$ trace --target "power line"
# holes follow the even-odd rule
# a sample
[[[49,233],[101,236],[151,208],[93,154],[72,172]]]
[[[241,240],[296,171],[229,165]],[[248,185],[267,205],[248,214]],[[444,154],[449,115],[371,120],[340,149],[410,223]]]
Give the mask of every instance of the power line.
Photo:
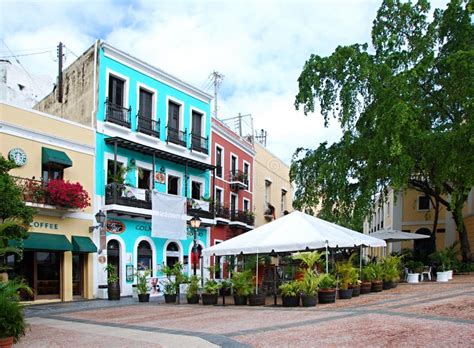
[[[70,49],[65,45],[62,46],[64,47],[72,54],[77,58],[78,58],[80,57],[76,54]]]
[[[16,55],[2,56],[0,58],[13,58],[27,56],[38,55],[48,53],[54,52],[51,50],[49,51],[45,51],[33,53],[21,54]]]

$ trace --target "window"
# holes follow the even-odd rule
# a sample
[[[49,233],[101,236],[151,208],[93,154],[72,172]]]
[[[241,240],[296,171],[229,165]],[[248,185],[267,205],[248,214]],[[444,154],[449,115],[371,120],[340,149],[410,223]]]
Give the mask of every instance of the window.
[[[233,155],[231,155],[231,170],[232,174],[236,174],[237,168],[237,157]]]
[[[168,128],[176,131],[180,129],[180,105],[174,102],[170,101],[169,100],[168,109]]]
[[[152,111],[152,107],[153,93],[150,92],[142,88],[140,88],[139,95],[139,116],[144,118],[151,119],[153,118]]]
[[[193,199],[200,200],[202,196],[201,192],[202,188],[202,183],[196,181],[192,181],[191,184],[192,185],[191,190],[191,198]]]
[[[249,200],[244,199],[243,202],[243,209],[244,211],[248,211],[250,210],[249,207],[249,202],[250,204]]]
[[[152,177],[151,170],[146,169],[142,168],[138,168],[138,188],[145,189],[150,189],[152,188],[152,184],[151,177]]]
[[[230,206],[231,212],[233,212],[237,210],[237,195],[233,194],[231,194],[231,202]]]
[[[138,271],[142,271],[149,270],[151,273],[153,269],[152,254],[152,250],[150,244],[146,241],[141,241],[138,246],[137,249],[137,269]]]
[[[125,171],[123,163],[117,161],[117,174],[115,178],[114,173],[114,161],[109,159],[107,162],[107,184],[110,184],[115,182],[120,183],[121,183],[123,178],[125,174]]]
[[[46,181],[59,179],[63,179],[64,172],[64,168],[63,166],[58,164],[49,163],[47,164],[43,164],[42,167],[42,177],[43,181]]]
[[[222,150],[220,147],[216,147],[216,176],[220,178],[222,178],[223,167],[222,160]]]
[[[281,211],[282,215],[283,213],[286,209],[286,197],[287,191],[284,189],[282,189],[281,192]]]
[[[250,177],[250,167],[248,163],[244,163],[244,173],[246,184],[248,185]],[[250,187],[246,188],[249,189],[249,188]]]
[[[269,180],[265,180],[265,184],[264,199],[265,206],[267,206],[268,203],[270,203],[270,199],[271,199],[270,195],[271,187],[271,182]]]
[[[222,189],[216,188],[215,195],[215,202],[219,203],[217,204],[221,204],[223,203],[222,200]]]
[[[198,136],[202,136],[202,114],[195,111],[192,111],[192,131],[193,135]]]
[[[167,192],[168,194],[179,195],[180,178],[176,176],[170,175],[168,177],[168,185]]]
[[[113,76],[114,75],[109,75],[108,97],[108,102],[112,104],[114,104],[118,106],[124,106],[124,90],[125,82],[117,77]]]
[[[178,243],[172,242],[170,243],[169,243],[166,249],[166,265],[170,267],[172,267],[175,263],[179,262],[179,257],[180,255]]]
[[[429,210],[430,208],[430,200],[428,196],[419,196],[418,199],[418,210]]]

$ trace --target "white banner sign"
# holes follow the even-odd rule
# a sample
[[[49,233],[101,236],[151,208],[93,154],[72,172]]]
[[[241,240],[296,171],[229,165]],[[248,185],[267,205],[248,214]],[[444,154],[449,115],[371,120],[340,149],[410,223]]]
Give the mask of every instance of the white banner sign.
[[[152,197],[152,236],[157,237],[171,239],[187,239],[187,225],[186,202],[186,198],[181,196],[171,195],[160,193],[153,190]]]

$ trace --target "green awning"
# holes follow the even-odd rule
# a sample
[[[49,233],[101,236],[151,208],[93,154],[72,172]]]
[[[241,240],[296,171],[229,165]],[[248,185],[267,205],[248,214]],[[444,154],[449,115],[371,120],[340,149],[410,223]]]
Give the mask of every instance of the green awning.
[[[89,237],[73,236],[72,235],[72,240],[73,252],[86,253],[93,253],[97,252],[97,247]]]
[[[70,167],[72,166],[72,162],[71,160],[65,152],[43,147],[42,150],[42,163],[45,164],[49,164],[53,163],[55,164],[59,164],[65,167],[65,168]]]
[[[57,251],[72,251],[73,249],[72,245],[64,235],[58,234],[39,233],[33,232],[29,232],[27,238],[23,240],[23,248],[26,250],[34,250]],[[9,241],[9,245],[15,247],[19,245],[18,241]]]

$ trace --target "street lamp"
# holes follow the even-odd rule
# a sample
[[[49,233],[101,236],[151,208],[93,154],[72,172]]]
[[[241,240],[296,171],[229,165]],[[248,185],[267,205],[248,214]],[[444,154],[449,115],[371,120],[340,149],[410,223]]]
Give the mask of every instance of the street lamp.
[[[98,225],[89,227],[89,232],[91,233],[97,228],[102,228],[104,225],[106,218],[106,216],[104,212],[100,210],[99,211],[97,214],[95,214],[96,223],[97,221]]]
[[[193,229],[194,242],[193,247],[193,274],[196,275],[196,266],[197,246],[197,231],[201,225],[201,221],[199,217],[195,216],[190,220],[190,224]]]

